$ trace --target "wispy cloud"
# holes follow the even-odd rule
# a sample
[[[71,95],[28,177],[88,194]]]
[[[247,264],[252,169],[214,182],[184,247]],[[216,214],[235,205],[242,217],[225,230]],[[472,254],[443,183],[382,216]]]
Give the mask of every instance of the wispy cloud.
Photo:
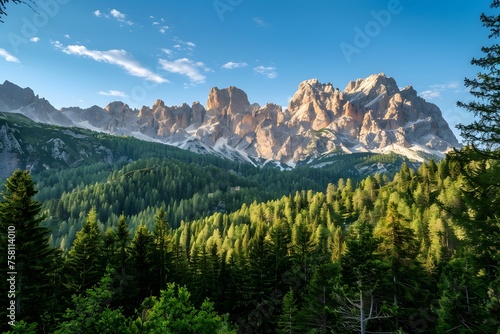
[[[111,9],[108,14],[104,13],[99,10],[95,10],[93,13],[96,17],[113,18],[122,23],[124,23],[128,25],[132,25],[134,24],[132,21],[128,20],[126,14],[122,13],[116,9]]]
[[[427,100],[430,100],[435,99],[440,97],[440,91],[434,90],[425,90],[420,93],[421,97]]]
[[[20,60],[14,56],[12,55],[4,49],[0,48],[0,57],[3,57],[6,61],[11,62],[20,63]]]
[[[457,92],[461,92],[460,87],[461,89],[461,84],[458,82],[454,81],[443,84],[438,84],[430,85],[428,90],[422,91],[420,94],[424,99],[429,100],[440,98],[442,94],[447,92],[450,91]]]
[[[163,83],[168,82],[168,80],[144,67],[136,61],[124,50],[119,50],[115,49],[103,51],[97,50],[90,50],[82,45],[72,45],[64,46],[58,41],[52,43],[57,48],[67,54],[90,58],[96,61],[110,64],[118,66],[124,69],[131,75],[144,78],[149,81],[152,81],[158,83]]]
[[[115,9],[112,9],[110,12],[111,16],[113,17],[120,22],[121,22],[125,23],[129,25],[133,25],[133,22],[130,21],[126,19],[126,15]]]
[[[165,48],[162,48],[161,51],[162,51],[166,54],[170,56],[174,55],[173,54],[173,51],[169,49]]]
[[[193,51],[196,46],[196,45],[194,42],[190,41],[185,41],[178,38],[174,38],[174,42],[176,43],[173,47],[179,51],[187,50],[189,51]]]
[[[264,27],[268,26],[268,24],[265,20],[260,17],[254,17],[253,20],[256,24],[256,25],[260,27]]]
[[[451,89],[456,89],[460,88],[461,84],[458,82],[454,81],[444,84],[438,84],[432,85],[429,87],[436,89],[442,90]]]
[[[240,68],[248,66],[249,65],[245,62],[234,62],[230,61],[225,64],[221,66],[222,68],[227,69],[231,69]]]
[[[30,38],[30,41],[36,43],[40,41],[40,38],[35,36],[35,37]]]
[[[99,91],[98,94],[101,95],[107,96],[122,97],[128,97],[128,95],[124,92],[116,90],[110,90],[106,91]]]
[[[160,20],[156,20],[152,23],[154,27],[156,27],[160,33],[165,34],[170,28],[169,26],[165,24],[165,19],[163,18],[158,19]],[[156,19],[152,16],[150,16],[151,19]]]
[[[182,58],[177,60],[169,61],[164,59],[160,59],[159,63],[163,69],[169,72],[187,76],[191,82],[196,83],[205,83],[206,76],[201,73],[203,72],[207,72],[211,70],[201,62],[196,62],[187,58]]]
[[[263,65],[255,67],[253,69],[255,73],[261,74],[269,78],[269,79],[273,79],[277,77],[278,75],[277,70],[276,72],[276,67],[268,66],[270,67],[262,66]]]

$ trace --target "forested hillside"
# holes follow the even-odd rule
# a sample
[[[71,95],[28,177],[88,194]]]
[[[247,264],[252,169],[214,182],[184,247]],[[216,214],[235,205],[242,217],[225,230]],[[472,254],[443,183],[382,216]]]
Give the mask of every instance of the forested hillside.
[[[4,258],[0,288],[0,330],[4,333],[135,333],[451,333],[500,334],[500,102],[499,44],[482,48],[484,56],[471,62],[485,69],[474,79],[465,79],[465,85],[477,101],[458,104],[476,116],[471,124],[459,124],[465,147],[449,152],[443,160],[416,164],[395,155],[334,154],[286,171],[271,164],[263,167],[191,153],[159,144],[142,142],[135,139],[113,137],[84,130],[39,126],[18,115],[0,117],[0,129],[7,151],[4,167],[20,164],[26,170],[16,169],[5,178],[0,194],[0,252]],[[481,16],[482,23],[491,30],[491,39],[500,37],[500,16]],[[500,1],[493,1],[491,8],[499,9]]]
[[[478,244],[471,236],[475,234],[460,221],[462,213],[474,211],[471,200],[460,191],[466,181],[459,162],[451,157],[437,164],[431,161],[414,170],[404,164],[394,178],[368,176],[358,182],[342,179],[328,185],[323,191],[303,190],[268,201],[254,201],[232,210],[220,206],[206,216],[193,210],[192,218],[172,227],[163,203],[155,209],[149,208],[153,216],[142,215],[136,228],[126,215],[117,213],[117,224],[108,219],[107,226],[99,219],[107,206],[92,194],[92,187],[83,187],[67,203],[80,203],[82,197],[90,200],[79,214],[60,209],[66,216],[82,217],[84,221],[67,253],[62,255],[49,246],[26,249],[42,265],[39,275],[48,279],[36,309],[26,308],[21,318],[27,322],[36,321],[44,326],[46,332],[73,333],[87,323],[93,324],[86,332],[112,332],[115,325],[121,333],[154,332],[155,327],[171,333],[181,332],[306,333],[396,332],[421,333],[446,332],[455,328],[475,328],[491,334],[499,323],[494,315],[498,310],[497,240]],[[132,183],[137,176],[151,197],[153,192],[147,182],[158,179],[156,173],[166,173],[171,168],[171,178],[179,179],[180,170],[196,171],[200,167],[186,165],[177,170],[164,161],[152,159],[112,173],[108,180],[94,185],[111,198],[104,188],[120,178],[129,178]],[[9,179],[0,211],[4,216],[15,208],[15,186],[31,184],[29,173],[17,172]],[[246,181],[235,173],[226,186],[259,189],[258,181]],[[174,314],[188,310],[182,323],[163,321],[165,314]],[[30,305],[34,297],[25,290],[21,302]],[[158,187],[159,191],[175,192],[176,188],[167,183]],[[193,194],[200,189],[194,176],[190,182]],[[129,215],[137,214],[136,203],[131,203]],[[21,333],[29,332],[28,325],[20,322]],[[494,223],[488,232],[498,233],[498,222]],[[41,207],[32,200],[33,214]],[[209,180],[207,193],[215,193],[221,189],[211,189]],[[234,205],[246,199],[234,196]],[[137,188],[139,198],[149,195]],[[216,168],[212,166],[214,181],[218,177]],[[190,197],[187,184],[181,187]],[[44,241],[37,236],[31,244]]]
[[[102,231],[116,225],[121,214],[126,216],[133,232],[143,220],[151,230],[153,217],[158,208],[164,208],[166,217],[171,227],[176,228],[181,222],[208,216],[215,212],[231,212],[240,208],[243,203],[259,202],[281,197],[302,189],[318,191],[325,189],[328,182],[335,182],[343,176],[350,176],[354,180],[360,179],[360,174],[354,166],[371,166],[384,161],[387,167],[396,170],[404,160],[395,156],[374,156],[370,155],[344,155],[337,157],[337,161],[327,167],[321,169],[304,167],[285,172],[272,167],[262,169],[245,164],[228,163],[226,167],[196,162],[189,163],[186,158],[174,159],[141,159],[121,167],[98,164],[61,171],[47,171],[35,176],[35,180],[40,180],[38,186],[40,191],[36,198],[44,203],[43,207],[49,219],[44,223],[53,229],[53,245],[67,251],[74,238],[75,232],[81,228],[83,217],[92,207],[99,208],[98,216]]]

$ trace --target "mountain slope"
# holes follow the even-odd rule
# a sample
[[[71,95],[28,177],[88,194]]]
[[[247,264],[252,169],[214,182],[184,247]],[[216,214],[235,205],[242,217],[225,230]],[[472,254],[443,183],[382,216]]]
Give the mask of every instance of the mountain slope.
[[[122,102],[113,102],[104,108],[96,106],[84,109],[74,107],[57,110],[45,100],[39,98],[28,88],[22,89],[7,81],[0,88],[0,111],[19,112],[38,122],[62,125],[72,125],[116,135],[131,135],[143,140],[158,141],[196,152],[214,154],[234,160],[240,160],[258,164],[273,161],[293,166],[302,161],[314,159],[337,152],[373,152],[382,153],[395,152],[420,161],[433,157],[443,158],[445,152],[460,145],[436,105],[427,102],[410,86],[400,90],[395,80],[380,73],[367,78],[351,81],[343,91],[313,79],[302,82],[290,101],[287,109],[271,103],[262,106],[250,103],[245,92],[233,86],[224,89],[212,88],[209,93],[205,107],[198,102],[168,107],[162,100],[158,100],[150,107],[144,106],[140,109],[133,109]]]

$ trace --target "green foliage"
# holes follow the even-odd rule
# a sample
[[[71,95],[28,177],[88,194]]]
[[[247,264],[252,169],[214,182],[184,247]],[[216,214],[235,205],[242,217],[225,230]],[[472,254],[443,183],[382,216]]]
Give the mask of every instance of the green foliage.
[[[86,221],[81,230],[77,233],[75,241],[72,248],[68,253],[65,264],[65,285],[73,294],[90,288],[99,281],[105,267],[103,236],[98,226],[96,209],[92,208],[89,212]]]
[[[63,316],[65,320],[61,323],[55,333],[59,334],[86,333],[121,333],[125,334],[129,333],[133,333],[129,328],[128,321],[122,313],[120,309],[111,309],[109,306],[113,294],[110,288],[112,279],[109,271],[95,287],[87,290],[84,295],[74,295],[72,299],[73,304],[72,308],[68,308]]]
[[[167,289],[162,291],[159,299],[153,297],[145,300],[142,307],[143,308],[142,317],[137,319],[135,323],[138,328],[141,332],[154,333],[198,333],[202,334],[223,333],[237,333],[230,326],[225,318],[217,315],[211,302],[206,299],[198,310],[190,303],[190,294],[186,288],[177,286],[176,284],[171,283],[167,285]]]
[[[55,273],[59,264],[59,253],[49,245],[49,230],[41,225],[44,217],[40,215],[41,204],[33,199],[36,193],[35,186],[28,171],[16,170],[6,181],[5,186],[6,190],[1,193],[2,199],[0,203],[0,225],[2,232],[2,237],[0,241],[0,249],[5,261],[1,270],[3,279],[1,283],[4,293],[2,297],[3,305],[10,305],[14,300],[16,319],[31,322],[40,322],[40,316],[54,306],[55,288]],[[3,307],[1,313],[3,320],[7,319],[6,307]],[[6,278],[13,278],[13,289]],[[6,321],[4,321],[0,328],[5,329]],[[7,300],[7,294],[12,295]]]

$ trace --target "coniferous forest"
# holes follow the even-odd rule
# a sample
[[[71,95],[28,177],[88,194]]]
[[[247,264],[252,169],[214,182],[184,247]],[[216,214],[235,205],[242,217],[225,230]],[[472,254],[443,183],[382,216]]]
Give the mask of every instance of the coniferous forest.
[[[500,333],[500,144],[498,44],[483,48],[483,56],[471,62],[485,71],[464,82],[477,102],[458,103],[476,116],[474,123],[459,125],[466,146],[449,154],[442,160],[418,164],[393,155],[339,155],[332,164],[322,169],[304,166],[289,171],[232,162],[117,137],[116,152],[128,152],[129,158],[113,164],[92,163],[69,169],[53,169],[35,174],[18,170],[5,180],[1,194],[0,208],[2,268],[1,331],[7,333]],[[365,175],[357,173],[354,165],[386,162],[398,167],[392,173]],[[496,39],[500,33],[500,16],[481,16],[481,21]],[[500,3],[494,0],[492,8],[500,8]]]

